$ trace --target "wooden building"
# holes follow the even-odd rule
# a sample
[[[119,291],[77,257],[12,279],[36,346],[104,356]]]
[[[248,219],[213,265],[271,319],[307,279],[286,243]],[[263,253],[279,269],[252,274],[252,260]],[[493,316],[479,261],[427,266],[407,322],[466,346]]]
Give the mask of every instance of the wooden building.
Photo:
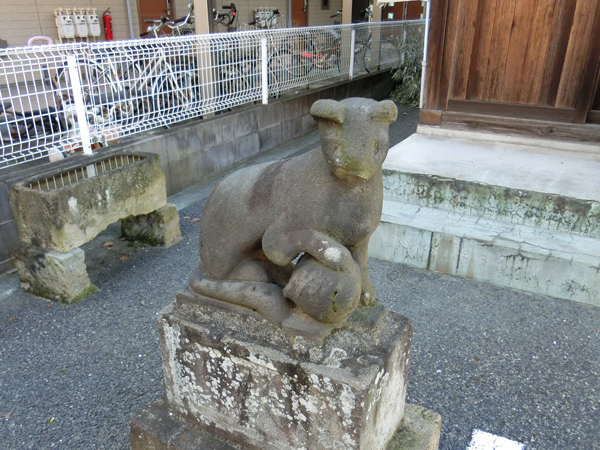
[[[492,132],[600,143],[600,105],[599,72],[600,50],[600,0],[432,0],[432,5],[424,108],[421,112],[421,124],[464,130]]]

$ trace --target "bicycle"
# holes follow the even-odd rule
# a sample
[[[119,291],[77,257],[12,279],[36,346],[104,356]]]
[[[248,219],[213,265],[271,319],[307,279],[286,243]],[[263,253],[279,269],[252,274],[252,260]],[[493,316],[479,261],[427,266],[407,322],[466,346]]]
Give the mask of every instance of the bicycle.
[[[228,10],[228,13],[221,13],[214,8],[213,9],[213,24],[215,32],[231,32],[237,30],[238,19],[237,10],[235,4],[231,3],[230,5],[223,5],[222,8]]]
[[[145,31],[139,34],[143,38],[150,37],[179,36],[193,34],[194,32],[194,27],[193,4],[189,3],[188,6],[188,11],[187,15],[171,21],[167,16],[162,16],[158,19],[148,19],[144,20],[144,23],[153,24]],[[165,29],[169,29],[168,33]]]

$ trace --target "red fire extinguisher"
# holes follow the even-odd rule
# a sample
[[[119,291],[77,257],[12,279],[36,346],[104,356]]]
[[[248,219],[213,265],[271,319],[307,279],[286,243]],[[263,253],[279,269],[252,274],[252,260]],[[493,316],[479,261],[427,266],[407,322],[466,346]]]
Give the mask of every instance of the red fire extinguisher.
[[[103,19],[105,31],[105,39],[108,40],[113,40],[112,25],[112,18],[110,12],[110,7],[107,7],[103,14]]]

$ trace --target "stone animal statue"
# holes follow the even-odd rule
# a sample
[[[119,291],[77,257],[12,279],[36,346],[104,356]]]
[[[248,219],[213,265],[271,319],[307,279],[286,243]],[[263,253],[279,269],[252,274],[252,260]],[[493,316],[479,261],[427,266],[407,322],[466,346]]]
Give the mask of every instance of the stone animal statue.
[[[321,147],[290,159],[249,167],[233,173],[218,184],[207,201],[200,222],[200,263],[189,279],[190,289],[201,296],[251,308],[278,326],[297,308],[319,323],[337,323],[345,321],[360,303],[367,305],[375,303],[375,292],[369,277],[367,265],[368,240],[380,221],[382,204],[382,164],[389,148],[388,125],[396,120],[397,109],[393,102],[356,98],[341,101],[319,100],[312,105],[311,114],[319,125]]]

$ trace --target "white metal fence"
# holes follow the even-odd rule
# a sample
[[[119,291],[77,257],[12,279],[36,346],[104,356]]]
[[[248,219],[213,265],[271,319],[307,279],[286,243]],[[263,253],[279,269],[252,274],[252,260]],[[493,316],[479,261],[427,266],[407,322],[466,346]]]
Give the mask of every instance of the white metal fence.
[[[391,69],[401,59],[400,48],[410,34],[423,33],[424,21],[406,21],[266,30],[148,39],[8,48],[0,51],[0,90],[2,97],[0,113],[0,169],[56,153],[64,154],[80,148],[87,152],[92,148],[128,135],[225,110],[250,102],[267,102],[269,97],[323,82],[346,79],[369,72]]]

